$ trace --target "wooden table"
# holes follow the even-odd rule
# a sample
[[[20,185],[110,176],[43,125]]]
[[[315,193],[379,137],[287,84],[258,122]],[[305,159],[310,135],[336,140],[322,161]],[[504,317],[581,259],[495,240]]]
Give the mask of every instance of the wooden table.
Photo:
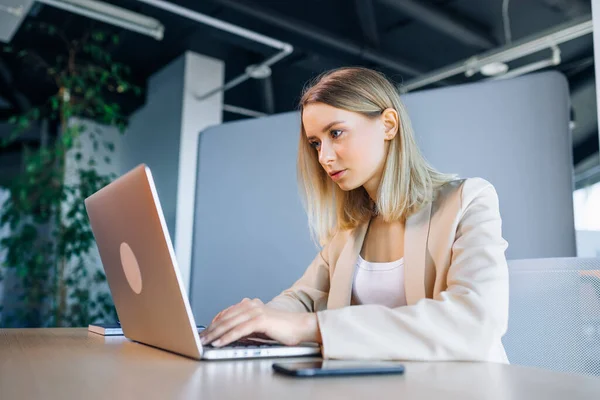
[[[81,329],[0,329],[0,400],[49,399],[251,399],[273,398],[286,400],[315,398],[336,399],[364,398],[371,399],[434,399],[438,400],[459,399],[569,399],[600,399],[600,378],[560,373],[526,367],[488,363],[450,362],[406,362],[406,375],[392,376],[341,377],[297,379],[274,374],[271,368],[272,360],[199,362],[130,341],[122,337],[103,337]]]

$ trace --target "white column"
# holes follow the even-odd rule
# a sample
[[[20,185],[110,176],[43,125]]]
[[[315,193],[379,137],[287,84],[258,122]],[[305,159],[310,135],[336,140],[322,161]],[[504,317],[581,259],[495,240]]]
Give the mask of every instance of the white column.
[[[175,241],[175,250],[184,283],[189,294],[191,268],[195,197],[196,187],[197,157],[199,133],[210,126],[222,123],[223,94],[221,92],[201,101],[196,98],[215,88],[223,85],[224,77],[224,63],[198,54],[187,52],[186,57],[185,78],[181,133],[178,181]]]
[[[224,62],[191,52],[187,52],[154,75],[149,81],[146,105],[131,118],[129,128],[123,140],[121,164],[123,173],[141,163],[147,164],[152,171],[170,235],[174,243],[175,252],[185,287],[189,291],[194,215],[194,202],[196,186],[197,152],[199,133],[208,127],[222,122],[222,92],[202,101],[196,99],[210,90],[223,85],[224,77]]]

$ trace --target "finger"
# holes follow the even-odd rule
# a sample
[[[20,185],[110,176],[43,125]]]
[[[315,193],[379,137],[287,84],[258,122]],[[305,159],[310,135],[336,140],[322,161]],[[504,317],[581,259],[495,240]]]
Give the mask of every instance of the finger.
[[[235,305],[231,306],[227,309],[221,312],[218,320],[214,319],[209,326],[201,333],[201,337],[205,337],[210,334],[223,323],[239,314],[248,312],[249,309],[252,308],[252,304],[248,301],[243,301]]]
[[[260,315],[243,322],[236,326],[230,330],[213,343],[214,346],[217,347],[225,346],[239,339],[250,335],[262,331],[263,323],[264,319],[262,315]]]
[[[226,308],[226,309],[220,312],[213,320],[213,322],[217,322],[217,321],[226,317],[230,317],[232,312],[235,314],[238,308],[242,307],[244,308],[251,304],[253,304],[251,299],[247,298],[246,298],[244,299],[238,303]]]
[[[219,338],[237,326],[261,314],[261,311],[257,309],[252,309],[249,311],[244,313],[240,313],[235,316],[224,321],[216,325],[212,331],[207,333],[202,339],[203,344],[207,344]]]
[[[241,302],[227,310],[226,309],[220,317],[218,321],[224,321],[234,317],[241,313],[245,313],[249,311],[248,310],[261,307],[264,304],[258,299],[253,299],[253,300],[246,298]]]
[[[243,300],[236,304],[229,307],[224,310],[223,310],[214,318],[212,322],[216,322],[224,317],[237,307],[244,306],[245,306],[252,303],[252,300],[248,298],[244,298]]]
[[[212,324],[218,321],[224,313],[230,310],[233,306],[231,306],[221,311],[215,316],[211,322],[211,324]]]
[[[265,304],[259,299],[254,299],[244,298],[241,302],[226,309],[220,312],[217,318],[205,329],[200,334],[200,339],[203,344],[209,343],[217,338],[215,331],[218,329],[222,329],[222,324],[228,320],[234,318],[240,314],[247,314],[252,308],[259,308]]]
[[[249,313],[241,313],[235,317],[227,320],[223,322],[215,324],[212,329],[200,338],[203,344],[209,344],[221,337],[224,334],[235,327],[237,325],[244,322],[248,319],[252,317]]]

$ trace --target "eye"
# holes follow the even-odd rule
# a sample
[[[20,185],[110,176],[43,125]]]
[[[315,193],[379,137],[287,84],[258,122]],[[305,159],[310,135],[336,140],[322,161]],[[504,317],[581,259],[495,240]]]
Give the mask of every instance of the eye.
[[[332,138],[336,138],[342,135],[343,133],[343,131],[341,130],[332,130],[331,129],[330,134]]]
[[[312,141],[310,142],[309,143],[309,144],[313,149],[318,150],[318,149],[320,145],[320,143],[316,141]]]

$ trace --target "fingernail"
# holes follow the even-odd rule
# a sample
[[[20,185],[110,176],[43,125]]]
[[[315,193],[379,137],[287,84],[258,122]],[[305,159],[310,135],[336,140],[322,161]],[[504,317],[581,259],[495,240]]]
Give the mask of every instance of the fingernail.
[[[221,340],[217,340],[213,342],[213,346],[218,347],[221,345]]]

